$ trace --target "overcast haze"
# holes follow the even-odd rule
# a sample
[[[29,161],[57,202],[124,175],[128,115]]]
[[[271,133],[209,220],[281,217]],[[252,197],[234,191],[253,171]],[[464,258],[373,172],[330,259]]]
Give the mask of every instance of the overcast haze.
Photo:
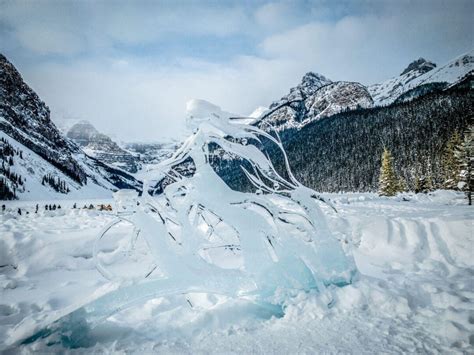
[[[0,50],[20,71],[24,78],[50,107],[54,121],[88,119],[100,130],[123,140],[158,140],[164,137],[181,137],[184,132],[184,111],[186,101],[191,98],[202,98],[219,105],[226,110],[248,115],[258,106],[266,106],[283,95],[309,71],[319,72],[333,80],[348,80],[371,84],[399,74],[410,61],[422,57],[440,64],[473,48],[474,0],[420,1],[234,1],[187,2],[181,1],[8,1],[0,0]]]

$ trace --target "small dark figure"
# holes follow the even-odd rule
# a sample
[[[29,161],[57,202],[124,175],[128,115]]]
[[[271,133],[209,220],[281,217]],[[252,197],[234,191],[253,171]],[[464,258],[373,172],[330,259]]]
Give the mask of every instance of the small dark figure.
[[[85,205],[84,204],[83,209],[87,209],[87,206]]]
[[[21,208],[18,208],[18,214],[21,215],[22,215]]]
[[[94,209],[94,207],[91,203],[89,206],[90,211],[92,209]]]
[[[50,210],[52,210],[52,206],[50,204],[48,208]]]
[[[6,206],[4,203],[2,206],[2,212],[4,212],[6,208]]]
[[[57,209],[61,209],[61,207],[62,206],[58,205]]]
[[[55,204],[53,206],[53,210],[57,210],[55,209],[57,208]]]
[[[48,210],[48,205],[45,205],[45,210]]]
[[[36,204],[35,211],[35,213],[38,213],[39,206],[40,205]]]
[[[74,203],[73,208],[74,209],[78,208],[77,207],[76,203]]]

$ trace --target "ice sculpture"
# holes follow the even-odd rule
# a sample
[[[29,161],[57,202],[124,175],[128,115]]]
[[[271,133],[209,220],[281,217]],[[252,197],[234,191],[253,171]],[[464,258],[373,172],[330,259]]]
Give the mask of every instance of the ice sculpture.
[[[232,115],[205,101],[193,100],[187,105],[190,127],[195,130],[172,157],[160,164],[158,173],[165,174],[173,181],[160,196],[149,196],[146,186],[137,207],[133,196],[132,204],[123,201],[130,193],[118,193],[120,211],[119,218],[136,226],[130,242],[144,238],[154,261],[140,276],[130,280],[120,274],[114,274],[99,260],[97,246],[94,251],[99,271],[107,278],[120,283],[118,288],[84,304],[43,328],[27,341],[48,335],[59,329],[67,330],[69,342],[84,332],[84,323],[89,328],[118,311],[152,298],[175,294],[198,292],[222,294],[234,297],[249,297],[255,302],[269,306],[281,304],[283,295],[294,290],[321,290],[329,285],[341,286],[350,283],[355,271],[354,263],[345,253],[328,228],[322,206],[332,206],[314,191],[300,184],[292,174],[284,149],[278,137],[251,125],[240,123],[238,119],[231,119]],[[210,144],[246,163],[251,169],[243,168],[247,177],[256,189],[258,193],[246,193],[232,190],[219,176],[210,164]],[[280,148],[285,163],[287,180],[278,173],[268,156],[258,147],[263,138]],[[190,159],[194,162],[195,172],[190,178],[182,176],[175,167]],[[115,221],[104,229],[97,241],[103,237]],[[232,258],[225,254],[232,249]]]

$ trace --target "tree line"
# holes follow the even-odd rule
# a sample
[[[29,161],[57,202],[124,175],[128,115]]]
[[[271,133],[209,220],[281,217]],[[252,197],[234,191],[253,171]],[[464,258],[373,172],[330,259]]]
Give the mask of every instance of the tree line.
[[[448,141],[445,146],[441,158],[441,162],[443,173],[443,178],[440,187],[446,189],[464,191],[468,200],[468,204],[472,206],[473,177],[474,151],[474,124],[470,124],[465,131],[461,133],[455,132]],[[405,181],[397,176],[393,167],[393,159],[389,150],[385,148],[382,156],[382,160],[379,178],[379,194],[383,196],[393,196],[400,192],[407,191],[407,185]],[[427,192],[434,189],[433,179],[431,175],[421,177],[417,176],[415,180],[415,192]]]
[[[14,148],[4,137],[0,137],[0,159],[1,163],[0,168],[0,200],[9,200],[14,199],[18,196],[16,194],[18,189],[24,188],[24,178],[19,174],[13,171],[11,168],[15,163],[15,155],[22,159],[23,159],[23,154],[22,150]]]

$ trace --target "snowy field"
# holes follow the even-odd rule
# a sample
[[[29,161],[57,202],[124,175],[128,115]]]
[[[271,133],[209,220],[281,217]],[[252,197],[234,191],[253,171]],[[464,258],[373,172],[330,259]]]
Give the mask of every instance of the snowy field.
[[[76,352],[152,353],[352,353],[474,353],[474,208],[467,206],[460,193],[438,191],[429,195],[406,195],[393,198],[381,198],[371,194],[351,194],[329,195],[340,213],[328,221],[346,251],[353,254],[360,274],[351,286],[328,289],[321,294],[301,293],[285,301],[283,314],[277,315],[244,299],[227,299],[223,296],[196,294],[151,300],[137,307],[118,313],[92,330],[84,347],[69,351]],[[5,202],[7,209],[0,213],[0,352],[48,352],[65,350],[58,344],[49,346],[44,339],[13,349],[10,344],[26,335],[29,327],[45,315],[59,312],[113,286],[96,270],[92,254],[93,242],[98,232],[114,218],[111,212],[70,208],[75,201],[78,206],[113,202],[108,200],[60,201],[61,210],[45,211],[41,201],[38,215],[34,213],[36,202]],[[118,239],[131,233],[132,226],[122,225],[111,232]],[[144,251],[143,257],[133,261],[136,268],[145,267],[147,255]],[[18,207],[22,208],[22,216],[17,215]]]

